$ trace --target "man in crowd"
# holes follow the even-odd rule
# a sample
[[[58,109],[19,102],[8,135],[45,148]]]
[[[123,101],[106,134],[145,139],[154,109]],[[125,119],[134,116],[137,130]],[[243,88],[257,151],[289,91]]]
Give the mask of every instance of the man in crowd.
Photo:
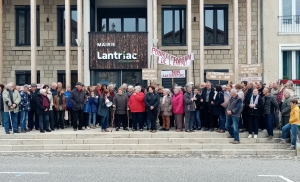
[[[70,100],[72,104],[72,115],[73,127],[74,131],[81,130],[83,130],[84,123],[83,122],[83,112],[84,106],[87,101],[87,98],[85,93],[83,90],[83,85],[81,82],[77,82],[76,84],[76,88],[71,91],[70,96]],[[79,120],[79,125],[77,125],[77,120]]]
[[[264,87],[262,82],[260,81],[258,82],[256,82],[256,88],[257,86],[259,96],[262,98],[264,97],[264,95],[263,91],[265,87]],[[263,113],[261,113],[261,115],[259,119],[259,128],[264,131],[266,131],[263,129],[267,129],[265,127],[265,119]]]
[[[26,120],[28,116],[28,112],[30,111],[30,103],[31,97],[29,89],[29,85],[24,85],[24,87],[22,91],[20,93],[21,101],[19,105],[20,114],[20,123],[21,133],[26,133],[27,129]]]
[[[39,122],[38,115],[36,113],[36,103],[37,97],[39,93],[38,88],[37,90],[37,85],[34,83],[32,83],[31,85],[30,96],[31,94],[30,101],[30,108],[31,108],[28,114],[28,129],[29,131],[33,129],[35,125],[35,129],[38,130],[39,130]]]
[[[50,91],[52,94],[52,98],[53,98],[57,95],[58,91],[58,84],[55,82],[54,81],[51,85],[51,87]],[[52,114],[53,112],[52,116],[53,114],[52,120],[54,121],[49,121],[49,123],[57,123],[57,112],[55,108],[54,107],[53,105],[52,107]]]
[[[210,82],[208,82],[207,81],[206,86],[202,91],[200,103],[201,101],[203,104],[204,120],[203,125],[204,129],[202,130],[207,131],[208,131],[210,127],[210,130],[211,132],[214,131],[214,128],[212,128],[213,120],[212,110],[212,106],[211,104],[214,98],[214,89],[212,87]]]
[[[265,126],[267,130],[269,137],[268,135],[268,140],[271,140],[273,137],[273,126],[274,118],[276,113],[279,112],[279,107],[277,102],[275,98],[270,94],[270,90],[267,88],[266,87],[263,91],[264,95],[263,99],[264,103],[264,110],[265,122]]]

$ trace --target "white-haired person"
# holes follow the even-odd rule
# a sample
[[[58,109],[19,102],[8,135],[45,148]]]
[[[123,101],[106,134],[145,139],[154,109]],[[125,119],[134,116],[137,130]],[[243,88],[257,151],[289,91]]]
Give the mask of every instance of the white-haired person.
[[[47,98],[47,93],[45,89],[41,89],[40,91],[40,95],[38,96],[36,101],[37,107],[36,112],[39,117],[38,117],[39,119],[40,133],[51,132],[51,130],[49,130],[49,114],[50,106],[50,101],[48,97]]]
[[[183,97],[183,93],[181,89],[181,87],[175,87],[174,90],[174,94],[172,98],[172,110],[174,115],[176,130],[176,132],[180,132],[182,131],[183,123],[184,106]]]
[[[12,129],[14,133],[20,133],[18,127],[18,121],[19,103],[21,102],[21,98],[19,93],[18,91],[14,89],[14,84],[11,82],[6,85],[6,90],[5,88],[2,94],[4,107],[4,126],[6,134],[10,134],[9,129],[9,124],[11,118],[12,125]]]
[[[184,102],[185,120],[185,131],[188,132],[194,132],[193,127],[193,123],[195,115],[195,101],[197,100],[192,93],[192,91],[193,85],[189,84],[187,85],[186,86],[186,91],[184,95]]]
[[[28,113],[30,109],[30,98],[29,85],[25,84],[23,89],[20,93],[21,101],[19,105],[20,115],[20,123],[21,133],[26,133],[27,129],[26,122],[28,115]]]
[[[49,117],[49,122],[50,128],[53,132],[55,129],[55,122],[57,120],[53,118],[53,110],[54,106],[53,108],[54,105],[52,93],[51,93],[48,85],[44,85],[43,88],[44,89],[46,90],[47,96],[50,102]]]
[[[137,125],[139,122],[139,127],[140,131],[143,131],[144,121],[145,104],[144,99],[144,93],[141,92],[141,87],[139,86],[135,86],[134,93],[130,96],[128,104],[128,109],[131,112],[133,121],[133,129],[131,130],[136,131],[137,129]]]
[[[169,96],[170,92],[170,90],[168,89],[163,89],[163,97],[160,98],[160,101],[159,112],[162,117],[163,121],[162,129],[160,130],[165,131],[169,131],[170,127],[170,117],[172,114],[172,97]]]

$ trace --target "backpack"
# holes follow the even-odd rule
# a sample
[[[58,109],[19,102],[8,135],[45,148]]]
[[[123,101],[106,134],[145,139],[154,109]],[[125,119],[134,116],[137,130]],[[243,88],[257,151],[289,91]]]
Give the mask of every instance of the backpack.
[[[221,105],[222,107],[227,108],[229,102],[229,98],[225,93],[224,95],[224,101]]]

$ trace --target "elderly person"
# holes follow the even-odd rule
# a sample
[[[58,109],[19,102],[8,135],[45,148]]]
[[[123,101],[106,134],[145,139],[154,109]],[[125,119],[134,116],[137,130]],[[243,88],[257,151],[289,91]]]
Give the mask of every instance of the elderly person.
[[[247,111],[248,123],[248,128],[249,134],[248,138],[257,138],[259,125],[259,118],[261,114],[263,111],[263,101],[259,94],[258,93],[258,89],[254,89],[251,98],[245,102],[245,107]],[[254,137],[253,135],[254,133]]]
[[[203,108],[201,100],[201,94],[199,89],[198,88],[194,88],[194,97],[196,98],[195,105],[196,105],[195,112],[195,116],[193,125],[193,129],[196,130],[201,130],[201,111],[203,111]]]
[[[40,133],[51,132],[51,130],[49,130],[49,117],[50,101],[47,96],[46,90],[45,89],[41,89],[40,91],[40,95],[37,98],[36,102],[37,106],[37,110],[36,111],[37,115],[39,115],[39,119]]]
[[[66,106],[67,116],[68,116],[66,120],[65,118],[65,125],[67,128],[70,124],[71,123],[70,120],[71,117],[70,117],[72,110],[72,102],[71,104],[70,100],[71,86],[70,85],[66,86],[66,92],[65,90],[64,94],[66,98],[67,105]]]
[[[49,117],[49,122],[50,128],[53,132],[55,129],[55,123],[56,119],[53,118],[53,110],[54,106],[52,92],[51,94],[50,89],[48,85],[44,85],[43,88],[44,90],[45,88],[46,92],[48,98],[50,102]]]
[[[30,107],[31,109],[28,114],[28,129],[29,131],[33,129],[35,127],[36,130],[39,130],[39,122],[38,115],[36,113],[36,100],[39,94],[39,89],[38,91],[37,86],[34,82],[33,84],[32,82],[30,92],[31,98],[30,102],[31,106]]]
[[[57,95],[58,89],[58,83],[54,82],[51,84],[51,88],[50,91],[52,94],[52,98],[53,98]],[[57,113],[53,105],[52,106],[52,111],[53,119],[53,123],[57,123],[57,120],[56,122],[57,118]]]
[[[18,84],[17,86],[16,84],[15,89],[16,90],[20,93],[21,92],[21,88]]]
[[[282,126],[284,126],[289,123],[291,108],[290,101],[294,98],[291,95],[290,91],[288,90],[284,91],[284,93],[285,100],[282,104],[281,108],[282,120]]]
[[[131,96],[134,92],[134,87],[131,85],[129,85],[126,91],[126,95],[128,98],[128,102]],[[132,128],[132,122],[133,124],[132,119],[132,115],[130,111],[127,111],[128,116],[129,120],[129,127],[128,125],[129,128],[128,129]]]
[[[266,87],[263,91],[264,95],[263,102],[264,100],[264,107],[265,125],[267,130],[269,137],[268,135],[268,140],[271,140],[273,137],[273,124],[275,117],[275,113],[278,112],[279,112],[279,107],[277,102],[275,98],[270,94],[270,90],[267,88]]]
[[[240,143],[239,134],[239,121],[241,113],[243,109],[242,104],[242,100],[238,97],[238,93],[236,89],[231,89],[230,93],[231,95],[231,97],[229,101],[228,106],[226,110],[226,123],[225,125],[227,130],[232,138],[234,138],[233,144],[238,144]]]
[[[276,99],[278,97],[279,91],[279,86],[278,82],[273,82],[273,86],[271,90],[271,95],[275,97]]]
[[[57,95],[54,98],[54,107],[57,112],[57,117],[56,122],[57,120],[56,127],[57,129],[62,128],[60,129],[64,129],[64,116],[65,112],[64,114],[66,107],[66,98],[64,94],[64,90],[62,89],[60,90],[59,90]]]
[[[194,130],[192,128],[193,123],[195,114],[195,101],[198,99],[192,95],[192,89],[193,85],[188,84],[187,86],[186,84],[186,93],[184,95],[184,101],[185,119],[185,131],[188,132],[194,132]]]
[[[177,133],[178,132],[182,131],[182,123],[184,110],[183,95],[183,94],[180,87],[175,87],[174,90],[174,96],[172,98],[172,108],[174,116],[176,128]]]
[[[11,118],[13,132],[16,133],[20,133],[18,129],[18,121],[19,103],[21,102],[21,98],[19,93],[18,91],[14,89],[14,85],[13,83],[9,83],[6,85],[6,89],[3,91],[2,98],[3,96],[4,112],[4,126],[6,134],[10,134],[9,129],[9,124]]]
[[[101,131],[104,132],[109,132],[107,128],[108,126],[109,109],[109,103],[111,102],[109,98],[110,95],[108,90],[104,90],[102,95],[99,99],[99,105],[98,109],[97,114],[101,116]]]
[[[204,109],[203,110],[204,119],[203,126],[204,127],[203,129],[204,131],[208,131],[210,127],[210,131],[213,131],[213,129],[211,125],[213,122],[212,106],[211,104],[214,98],[214,89],[212,87],[210,82],[207,82],[206,86],[202,91],[201,97],[201,101],[203,104]]]
[[[161,130],[164,131],[169,131],[170,127],[170,117],[172,114],[172,97],[169,96],[170,92],[170,90],[168,89],[164,89],[163,92],[163,97],[160,98],[159,111],[159,112],[163,119],[163,125]],[[155,123],[156,125],[156,120]]]
[[[141,92],[141,87],[139,86],[135,86],[135,88],[134,92],[130,97],[128,104],[128,108],[132,114],[133,124],[133,129],[131,130],[136,131],[137,129],[137,125],[139,122],[139,127],[140,131],[143,131],[144,119],[145,106],[144,97],[144,93]]]
[[[20,123],[21,133],[26,133],[27,129],[26,122],[27,116],[28,118],[28,113],[30,110],[30,98],[29,85],[24,85],[24,89],[20,92],[21,101],[19,105],[20,115]]]
[[[215,98],[212,102],[213,107],[214,121],[218,121],[219,119],[219,127],[217,131],[217,132],[221,133],[225,133],[225,125],[226,119],[225,114],[225,110],[223,106],[220,105],[223,103],[224,103],[224,95],[222,89],[223,88],[219,85],[218,84],[215,88],[217,93]]]
[[[70,100],[72,104],[72,114],[73,128],[76,132],[78,127],[78,130],[83,130],[83,112],[84,106],[87,101],[87,98],[85,92],[81,89],[83,89],[83,85],[81,82],[77,82],[76,84],[76,88],[72,90],[70,96]],[[77,125],[77,121],[79,118],[79,128]]]
[[[151,125],[150,133],[151,132],[156,132],[156,121],[159,108],[160,101],[160,97],[155,91],[155,90],[154,86],[149,86],[147,90],[148,92],[145,96],[144,101],[145,101],[147,116],[149,118]]]
[[[4,118],[3,120],[4,116],[4,109],[3,98],[2,94],[4,89],[4,85],[2,84],[0,84],[0,108],[1,116],[1,120],[0,125],[1,123],[4,128]]]
[[[124,130],[128,130],[127,126],[128,124],[127,108],[128,102],[128,97],[124,93],[123,87],[121,87],[118,89],[118,93],[115,96],[113,100],[113,107],[115,111],[115,121],[116,131],[119,131],[120,127],[120,123],[122,123],[123,129]]]

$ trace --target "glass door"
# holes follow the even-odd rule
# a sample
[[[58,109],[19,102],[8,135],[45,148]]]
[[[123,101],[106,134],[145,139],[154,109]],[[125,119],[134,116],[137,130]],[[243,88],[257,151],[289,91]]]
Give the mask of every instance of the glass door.
[[[105,70],[101,71],[94,71],[94,74],[91,76],[93,77],[92,81],[92,85],[95,86],[99,83],[101,84],[105,84],[107,85],[112,84],[116,85],[116,87],[120,86],[120,71],[108,71]]]

